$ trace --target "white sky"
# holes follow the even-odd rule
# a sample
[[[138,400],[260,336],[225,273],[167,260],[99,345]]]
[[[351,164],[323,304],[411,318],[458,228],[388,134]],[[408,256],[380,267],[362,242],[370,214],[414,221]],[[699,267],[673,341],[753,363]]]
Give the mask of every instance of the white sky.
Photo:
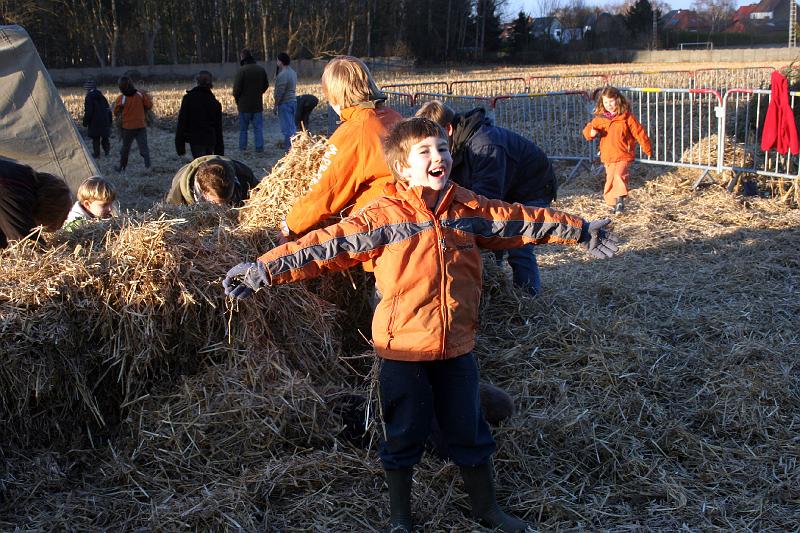
[[[517,13],[521,10],[534,16],[541,16],[540,12],[541,10],[540,6],[541,2],[537,0],[507,0],[506,14],[508,19],[513,19]],[[601,7],[620,4],[624,3],[624,0],[584,0],[587,6],[597,6]],[[670,5],[672,9],[690,9],[693,2],[692,0],[666,0],[666,3]],[[752,3],[757,3],[758,0],[737,0],[736,6],[746,5]],[[553,0],[547,0],[546,5],[553,5]],[[569,3],[569,0],[562,0],[562,3]]]

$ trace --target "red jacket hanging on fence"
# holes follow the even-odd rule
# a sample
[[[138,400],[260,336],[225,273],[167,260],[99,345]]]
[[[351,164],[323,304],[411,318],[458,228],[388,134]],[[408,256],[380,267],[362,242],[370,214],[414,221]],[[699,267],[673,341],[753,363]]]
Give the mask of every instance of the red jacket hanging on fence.
[[[777,70],[773,70],[771,77],[771,97],[764,124],[761,142],[761,149],[766,152],[776,147],[779,154],[789,151],[796,156],[800,150],[800,143],[798,139],[798,133],[792,108],[789,103],[788,84],[787,79]]]

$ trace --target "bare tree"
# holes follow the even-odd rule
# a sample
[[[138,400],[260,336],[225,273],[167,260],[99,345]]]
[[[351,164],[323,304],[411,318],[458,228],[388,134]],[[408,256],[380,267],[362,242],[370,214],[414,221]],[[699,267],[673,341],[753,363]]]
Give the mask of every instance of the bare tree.
[[[537,0],[538,16],[541,17],[546,17],[551,16],[559,10],[561,6],[561,0]]]
[[[139,18],[143,33],[145,42],[145,50],[146,60],[148,65],[154,65],[155,51],[155,41],[161,26],[162,9],[165,9],[164,3],[160,0],[143,0],[141,6],[141,15]]]
[[[703,14],[707,17],[711,27],[710,30],[712,32],[721,31],[732,19],[736,9],[736,0],[694,0],[692,6],[699,14]]]

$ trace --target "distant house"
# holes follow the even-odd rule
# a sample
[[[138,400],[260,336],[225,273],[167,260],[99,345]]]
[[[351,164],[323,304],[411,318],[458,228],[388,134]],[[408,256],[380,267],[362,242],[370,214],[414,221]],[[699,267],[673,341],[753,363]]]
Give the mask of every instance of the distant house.
[[[767,32],[782,31],[788,28],[790,4],[790,0],[762,0],[761,2],[739,7],[734,15],[732,25],[725,30],[727,32]]]
[[[504,42],[509,40],[513,37],[514,31],[514,23],[503,23],[501,26],[501,32],[499,36],[500,41]]]
[[[598,11],[588,16],[584,24],[583,33],[589,32],[593,32],[598,35],[613,33],[619,31],[622,26],[623,17],[620,15],[615,15],[605,12],[600,12]]]
[[[621,35],[625,32],[624,19],[622,15],[615,15],[597,10],[596,12],[589,15],[585,20],[582,34],[582,38],[590,48],[594,48],[609,47],[613,48],[619,45]]]
[[[699,14],[693,10],[680,9],[676,10],[672,10],[665,14],[661,19],[661,27],[666,30],[685,31],[707,31],[711,28],[706,18]]]
[[[749,17],[751,21],[764,20],[772,21],[775,23],[788,22],[789,16],[789,9],[790,5],[789,0],[761,0],[750,13]]]
[[[561,22],[555,17],[540,17],[534,19],[530,30],[532,35],[536,38],[548,37],[556,41],[561,41],[563,28]]]
[[[579,28],[562,28],[561,42],[565,44],[575,41],[580,41],[583,37],[583,28],[577,27]]]

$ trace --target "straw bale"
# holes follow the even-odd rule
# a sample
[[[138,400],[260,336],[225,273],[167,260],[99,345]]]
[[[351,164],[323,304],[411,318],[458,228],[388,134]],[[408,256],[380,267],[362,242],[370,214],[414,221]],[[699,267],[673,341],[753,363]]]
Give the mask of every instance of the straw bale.
[[[190,372],[204,359],[259,345],[268,340],[286,342],[286,355],[279,364],[320,375],[336,373],[336,366],[330,363],[338,348],[336,310],[300,285],[281,287],[242,305],[238,320],[233,322],[219,284],[226,268],[269,246],[270,239],[265,231],[237,230],[232,212],[202,204],[188,208],[158,207],[147,213],[84,226],[74,233],[56,234],[50,247],[39,248],[28,242],[0,254],[5,277],[0,284],[0,345],[5,356],[0,369],[0,404],[10,429],[4,436],[27,439],[52,439],[68,421],[53,416],[54,412],[74,414],[80,428],[84,415],[101,428],[119,417],[120,408],[144,394],[156,380],[175,373]],[[32,433],[30,423],[39,429]]]
[[[277,162],[267,177],[252,191],[248,203],[241,209],[240,223],[243,228],[263,227],[280,228],[285,215],[294,203],[308,191],[317,172],[323,155],[327,147],[327,138],[320,136],[314,136],[302,130],[293,139],[292,146],[287,155]]]

